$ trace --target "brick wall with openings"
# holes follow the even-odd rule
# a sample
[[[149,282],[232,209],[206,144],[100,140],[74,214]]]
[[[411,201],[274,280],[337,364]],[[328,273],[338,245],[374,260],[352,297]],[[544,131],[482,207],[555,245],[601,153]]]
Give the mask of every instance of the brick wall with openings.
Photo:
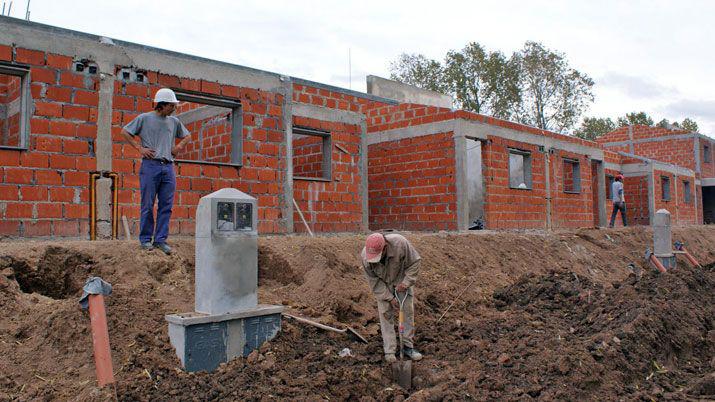
[[[287,230],[283,223],[281,209],[284,204],[283,187],[286,167],[282,113],[283,96],[276,93],[247,88],[147,71],[146,82],[116,81],[114,91],[112,129],[113,147],[113,169],[120,174],[121,182],[119,195],[120,215],[126,215],[130,222],[133,234],[137,232],[140,209],[139,172],[141,162],[138,152],[122,139],[121,128],[141,113],[151,111],[153,95],[160,87],[170,87],[199,93],[205,96],[214,96],[241,101],[243,114],[243,166],[240,170],[234,167],[211,165],[188,162],[178,162],[175,167],[177,175],[177,188],[170,227],[170,234],[193,234],[195,229],[195,211],[200,198],[214,191],[227,187],[236,188],[258,198],[258,228],[260,233],[283,233]],[[219,144],[226,136],[217,131],[208,138],[220,138]],[[192,142],[200,140],[195,132],[192,136]],[[198,108],[192,106],[184,109]]]
[[[357,232],[361,230],[362,218],[362,201],[360,194],[361,177],[360,172],[360,155],[361,127],[357,125],[326,121],[303,117],[293,116],[293,125],[329,133],[332,141],[332,149],[326,151],[330,155],[332,176],[328,179],[319,180],[315,177],[307,179],[294,179],[293,184],[294,198],[312,231],[317,232]],[[294,231],[299,232],[307,232],[297,210],[294,210]],[[322,137],[314,136],[306,136],[319,140],[322,148]],[[299,154],[302,147],[299,139],[298,144]],[[294,177],[299,176],[294,170]]]
[[[518,142],[495,136],[490,136],[488,142],[482,146],[483,172],[486,189],[485,204],[484,208],[487,228],[492,229],[521,229],[532,228],[545,229],[547,221],[545,179],[545,153],[539,150],[539,146]],[[528,152],[531,159],[531,169],[532,184],[531,189],[512,188],[510,184],[509,171],[509,149]]]
[[[627,217],[629,225],[649,225],[650,221],[649,198],[648,194],[649,180],[648,176],[626,176],[624,179],[624,191],[626,199]],[[620,222],[620,213],[616,221]]]
[[[230,163],[232,148],[231,138],[232,130],[231,115],[232,111],[228,108],[218,108],[191,102],[180,102],[174,115],[184,122],[186,127],[191,133],[193,139],[182,152],[176,155],[176,159],[211,162]],[[192,111],[202,110],[202,108],[210,108],[215,111],[210,116],[198,119],[190,117]]]
[[[654,170],[654,178],[655,184],[654,188],[655,202],[655,211],[662,209],[668,210],[671,214],[671,223],[674,225],[696,224],[696,214],[694,196],[695,196],[694,185],[694,178],[686,176],[677,176],[670,172],[659,170]],[[690,203],[685,203],[684,185],[683,180],[690,182],[691,190]],[[668,178],[670,190],[668,200],[663,198],[663,178]]]
[[[20,123],[21,119],[20,106],[21,84],[21,77],[4,74],[0,74],[0,146],[14,146],[16,147],[20,145]]]
[[[552,224],[553,228],[562,227],[592,227],[594,218],[591,170],[591,163],[590,159],[581,154],[576,154],[555,149],[551,156],[550,166],[552,170],[551,178],[552,182]],[[575,175],[574,169],[576,165],[577,161],[579,176]],[[576,182],[580,182],[580,187]]]
[[[74,71],[72,57],[43,51],[18,47],[0,46],[0,61],[30,67],[29,78],[31,82],[31,115],[28,151],[0,150],[0,235],[33,237],[38,236],[58,236],[87,237],[89,232],[88,184],[90,171],[95,170],[94,144],[96,137],[97,100],[98,82],[97,75]]]
[[[715,140],[708,140],[700,138],[699,141],[699,147],[701,166],[701,178],[715,178]],[[709,155],[709,158],[706,158],[706,150]]]
[[[369,145],[369,220],[371,230],[388,228],[406,230],[457,230],[455,162],[453,132],[446,132]]]

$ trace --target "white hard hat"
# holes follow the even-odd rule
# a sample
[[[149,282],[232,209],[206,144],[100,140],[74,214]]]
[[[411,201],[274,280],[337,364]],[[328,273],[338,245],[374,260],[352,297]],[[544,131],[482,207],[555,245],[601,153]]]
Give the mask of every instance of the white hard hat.
[[[156,93],[154,99],[155,103],[163,102],[170,103],[179,103],[174,92],[168,88],[160,88]]]

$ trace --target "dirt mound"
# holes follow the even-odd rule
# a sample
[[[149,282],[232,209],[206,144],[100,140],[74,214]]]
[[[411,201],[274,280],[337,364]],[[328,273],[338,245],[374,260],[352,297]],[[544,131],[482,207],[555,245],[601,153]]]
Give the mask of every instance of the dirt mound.
[[[176,254],[167,257],[158,251],[140,252],[134,242],[29,242],[0,244],[0,304],[4,310],[0,323],[0,400],[107,400],[110,395],[96,387],[88,316],[78,305],[79,288],[88,275],[100,276],[114,285],[114,293],[105,300],[119,400],[202,400],[273,399],[393,400],[411,396],[412,400],[525,399],[712,398],[714,361],[713,306],[713,267],[699,271],[685,267],[667,275],[656,275],[642,261],[643,250],[651,244],[648,229],[630,228],[612,231],[586,230],[545,233],[407,234],[423,258],[416,296],[417,344],[427,357],[415,365],[414,390],[402,390],[391,382],[388,368],[383,364],[375,302],[365,283],[358,256],[365,237],[354,235],[309,238],[301,236],[259,238],[259,301],[286,305],[288,311],[330,324],[356,326],[369,339],[369,345],[356,344],[344,336],[328,333],[285,319],[279,337],[248,358],[235,359],[212,373],[183,373],[168,338],[164,314],[193,311],[194,245],[192,239],[171,239]],[[715,228],[697,227],[675,230],[674,239],[686,239],[690,250],[701,262],[715,262]],[[641,269],[642,279],[631,274],[631,266]],[[345,348],[352,350],[350,358],[337,355]],[[449,305],[450,311],[438,322]]]
[[[482,319],[447,329],[447,342],[456,344],[453,349],[464,350],[473,345],[466,358],[475,360],[467,366],[462,365],[465,371],[470,367],[473,375],[468,374],[456,381],[446,380],[452,385],[446,394],[456,398],[473,397],[477,399],[516,399],[533,398],[556,399],[587,399],[597,395],[603,399],[636,398],[691,398],[700,396],[715,397],[712,392],[715,349],[715,267],[711,265],[702,269],[684,266],[663,276],[650,269],[640,280],[634,275],[607,288],[567,271],[553,271],[544,275],[528,274],[513,284],[494,293],[494,310],[484,309]]]

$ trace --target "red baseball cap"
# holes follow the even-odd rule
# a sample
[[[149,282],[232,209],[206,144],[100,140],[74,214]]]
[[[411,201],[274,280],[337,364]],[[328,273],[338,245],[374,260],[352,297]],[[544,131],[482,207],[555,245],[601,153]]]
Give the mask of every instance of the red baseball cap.
[[[367,262],[371,263],[375,263],[380,261],[385,245],[385,239],[383,235],[379,233],[372,233],[366,238],[365,249],[365,254]]]

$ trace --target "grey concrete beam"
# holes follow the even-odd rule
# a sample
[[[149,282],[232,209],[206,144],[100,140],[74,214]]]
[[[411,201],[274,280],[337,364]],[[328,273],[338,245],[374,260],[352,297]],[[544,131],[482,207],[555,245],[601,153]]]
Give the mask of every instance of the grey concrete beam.
[[[420,88],[415,86],[371,75],[366,76],[367,92],[370,94],[385,98],[393,99],[403,103],[412,103],[445,108],[452,108],[453,104],[453,100],[451,96],[437,92]]]
[[[706,187],[715,186],[715,178],[703,178],[700,180],[700,184],[702,187]]]
[[[620,171],[621,169],[621,164],[618,164],[610,162],[604,162],[604,168],[606,169]]]
[[[395,129],[372,133],[368,135],[368,145],[371,145],[384,142],[398,141],[402,139],[422,136],[455,131],[455,120],[446,120],[444,121],[436,122],[402,128]]]
[[[656,142],[671,140],[687,139],[696,137],[696,134],[688,133],[689,134],[684,134],[665,136],[656,137],[640,139],[636,140],[620,141],[603,143],[602,145],[606,147],[611,147],[627,145],[636,144]],[[628,135],[632,137],[632,133]]]
[[[293,116],[297,116],[311,118],[321,120],[353,125],[358,125],[366,120],[365,114],[342,110],[326,108],[302,103],[292,102],[292,112]]]
[[[230,109],[217,106],[202,106],[196,109],[193,109],[183,113],[175,115],[184,125],[187,125],[195,122],[204,120],[212,118],[219,115],[227,113],[231,111]]]

